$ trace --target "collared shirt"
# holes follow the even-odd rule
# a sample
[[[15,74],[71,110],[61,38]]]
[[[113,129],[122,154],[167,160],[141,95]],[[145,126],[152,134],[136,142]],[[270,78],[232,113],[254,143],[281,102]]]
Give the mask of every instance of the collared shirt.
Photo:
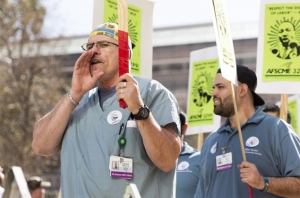
[[[293,176],[300,177],[300,141],[290,125],[278,118],[269,115],[263,112],[259,106],[251,118],[244,124],[241,127],[246,156],[247,161],[256,165],[259,172],[262,176],[277,177]],[[223,194],[225,197],[236,198],[245,197],[249,196],[248,191],[248,184],[241,182],[240,172],[237,166],[243,161],[240,144],[239,136],[237,130],[232,130],[227,119],[224,125],[220,127],[217,131],[211,134],[205,141],[201,152],[200,165],[200,177],[198,186],[196,191],[195,198],[216,198]],[[232,152],[232,168],[224,170],[216,171],[216,156],[222,155],[222,148],[226,148],[226,153]],[[274,198],[278,196],[272,194],[261,192],[257,189],[252,188],[254,198]]]
[[[184,142],[178,161],[176,171],[177,180],[176,187],[176,198],[193,198],[196,190],[199,179],[199,174],[200,166],[199,168],[200,151],[197,150],[193,148],[186,142]]]
[[[61,176],[62,196],[68,198],[118,198],[123,197],[127,183],[131,182],[135,184],[143,198],[167,198],[175,197],[175,168],[168,172],[164,172],[155,166],[147,154],[141,135],[137,127],[133,125],[127,126],[125,135],[126,143],[124,150],[124,157],[133,158],[133,177],[131,180],[111,178],[109,170],[109,159],[111,155],[118,156],[120,149],[118,143],[120,124],[126,124],[130,114],[129,110],[120,108],[115,95],[106,100],[101,109],[99,102],[98,87],[88,92],[82,99],[72,114],[63,138],[61,156]],[[178,132],[180,125],[177,101],[171,93],[157,81],[146,79],[136,77],[144,103],[148,106],[153,116],[160,126],[164,126],[170,123],[176,123]]]

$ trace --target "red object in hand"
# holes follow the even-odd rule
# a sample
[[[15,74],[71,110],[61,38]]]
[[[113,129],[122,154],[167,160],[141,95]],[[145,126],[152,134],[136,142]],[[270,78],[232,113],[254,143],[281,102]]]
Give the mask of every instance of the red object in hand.
[[[120,76],[124,74],[129,72],[129,58],[128,41],[128,33],[121,30],[118,31],[119,43],[119,76]],[[126,103],[122,98],[119,102],[119,106],[124,109],[127,108],[127,104]]]
[[[250,198],[253,198],[253,194],[252,189],[250,185],[248,185],[248,189],[249,195]]]

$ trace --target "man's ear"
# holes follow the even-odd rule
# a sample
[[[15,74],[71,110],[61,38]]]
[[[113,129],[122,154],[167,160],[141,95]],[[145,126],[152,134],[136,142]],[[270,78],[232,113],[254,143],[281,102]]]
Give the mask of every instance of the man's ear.
[[[188,125],[186,122],[181,128],[181,135],[185,135],[186,131],[187,131]]]
[[[243,84],[245,83],[241,84],[240,83],[239,87],[238,91],[239,89],[238,93],[240,97],[244,97],[248,92],[249,88],[248,88],[247,84]]]

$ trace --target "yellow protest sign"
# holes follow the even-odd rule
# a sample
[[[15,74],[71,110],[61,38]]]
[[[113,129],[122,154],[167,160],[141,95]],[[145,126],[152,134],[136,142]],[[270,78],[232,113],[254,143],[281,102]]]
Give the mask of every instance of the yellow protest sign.
[[[186,134],[188,135],[207,132],[211,132],[217,129],[220,125],[220,116],[215,115],[213,111],[213,105],[212,90],[213,81],[219,67],[219,62],[218,55],[216,47],[207,48],[191,52],[190,59],[189,82],[187,109],[187,121],[189,126]]]
[[[140,75],[141,68],[140,61],[141,57],[140,56],[141,36],[140,38],[141,32],[141,12],[142,12],[141,8],[128,4],[128,33],[130,38],[133,45],[133,54],[134,54],[131,60],[131,69],[130,73],[138,75]],[[118,13],[117,0],[104,0],[104,21],[115,22],[113,23],[118,23]]]
[[[299,137],[298,120],[298,107],[299,99],[298,97],[298,101],[295,99],[288,102],[288,110],[290,114],[291,118],[291,124],[298,136]]]
[[[296,94],[300,93],[300,88],[299,84],[300,80],[300,33],[300,5],[299,0],[261,0],[260,18],[259,23],[259,28],[256,71],[258,84],[256,91],[257,93],[270,94]]]
[[[291,4],[269,4],[265,5],[264,43],[264,47],[263,68],[262,75],[263,81],[299,81],[300,73],[300,28],[300,3],[296,4],[289,3]]]
[[[133,55],[131,59],[131,68],[130,72],[132,75],[144,77],[148,78],[152,78],[152,57],[153,51],[152,38],[153,30],[152,19],[153,21],[153,9],[154,3],[150,1],[146,0],[128,0],[128,30],[129,36],[133,45]],[[118,7],[117,0],[94,0],[93,21],[93,28],[105,22],[111,22],[118,23]]]

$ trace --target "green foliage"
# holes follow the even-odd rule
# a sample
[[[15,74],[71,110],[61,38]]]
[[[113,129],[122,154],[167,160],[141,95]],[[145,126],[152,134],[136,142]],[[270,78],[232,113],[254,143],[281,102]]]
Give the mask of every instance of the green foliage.
[[[0,72],[1,74],[0,83],[0,164],[6,171],[12,166],[18,166],[22,167],[23,171],[28,174],[40,174],[58,169],[60,165],[59,158],[59,154],[51,157],[44,157],[34,154],[31,147],[32,135],[33,127],[36,121],[52,109],[59,100],[66,89],[65,79],[60,70],[58,63],[54,57],[47,55],[55,46],[42,37],[42,29],[44,18],[46,12],[45,8],[40,5],[39,0],[0,0]],[[4,61],[4,58],[11,61]]]

